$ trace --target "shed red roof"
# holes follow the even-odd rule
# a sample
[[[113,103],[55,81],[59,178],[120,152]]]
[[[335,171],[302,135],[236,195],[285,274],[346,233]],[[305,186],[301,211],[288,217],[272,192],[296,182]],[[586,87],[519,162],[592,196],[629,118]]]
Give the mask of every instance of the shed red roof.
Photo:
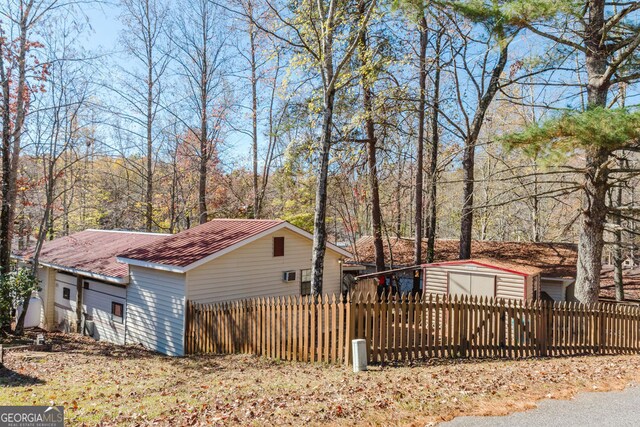
[[[281,220],[261,220],[215,219],[206,223],[152,243],[120,252],[118,257],[134,260],[177,267],[185,267],[252,237],[256,236],[286,222]]]
[[[54,264],[58,266],[120,279],[128,277],[128,265],[116,261],[116,254],[136,246],[145,245],[165,239],[169,235],[161,234],[119,231],[92,230],[87,230],[44,242],[39,261],[45,264]],[[33,255],[33,248],[19,254],[27,260]]]
[[[424,264],[425,267],[432,266],[430,267],[446,265],[471,264],[493,268],[527,276],[528,275],[537,275],[541,273],[541,269],[530,265],[489,258],[474,258],[472,259],[437,262],[430,264]]]

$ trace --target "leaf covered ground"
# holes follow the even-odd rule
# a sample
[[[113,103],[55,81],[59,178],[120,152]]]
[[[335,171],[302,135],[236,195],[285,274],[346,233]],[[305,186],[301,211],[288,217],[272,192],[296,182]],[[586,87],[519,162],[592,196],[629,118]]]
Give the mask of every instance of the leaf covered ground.
[[[65,405],[67,425],[205,425],[327,424],[423,425],[449,419],[459,415],[485,415],[502,414],[533,407],[537,400],[545,398],[567,398],[579,391],[620,389],[640,379],[640,357],[634,355],[614,356],[591,356],[537,360],[437,361],[408,365],[372,367],[367,373],[354,374],[345,366],[280,362],[245,355],[174,358],[165,357],[133,347],[119,347],[72,335],[51,334],[54,352],[9,351],[5,356],[5,368],[0,370],[0,404],[50,404]]]

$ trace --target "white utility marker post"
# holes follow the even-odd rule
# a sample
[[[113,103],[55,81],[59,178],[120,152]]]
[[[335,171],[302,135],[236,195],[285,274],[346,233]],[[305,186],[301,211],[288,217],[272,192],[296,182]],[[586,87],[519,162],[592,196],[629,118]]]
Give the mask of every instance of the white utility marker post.
[[[367,362],[366,343],[366,339],[353,339],[352,342],[353,366],[353,372],[367,371]]]

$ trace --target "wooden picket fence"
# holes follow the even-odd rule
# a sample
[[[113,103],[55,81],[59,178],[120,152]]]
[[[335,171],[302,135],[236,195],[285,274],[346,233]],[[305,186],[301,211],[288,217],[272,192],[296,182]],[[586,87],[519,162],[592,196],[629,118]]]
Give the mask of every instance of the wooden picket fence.
[[[185,346],[187,354],[212,353],[247,353],[285,360],[313,362],[351,363],[351,339],[364,338],[367,344],[367,355],[370,363],[430,358],[494,358],[512,358],[590,354],[640,353],[640,307],[601,303],[591,305],[563,302],[496,300],[490,298],[395,295],[381,297],[358,294],[347,298],[328,296],[315,300],[309,297],[264,298],[214,304],[187,303]]]

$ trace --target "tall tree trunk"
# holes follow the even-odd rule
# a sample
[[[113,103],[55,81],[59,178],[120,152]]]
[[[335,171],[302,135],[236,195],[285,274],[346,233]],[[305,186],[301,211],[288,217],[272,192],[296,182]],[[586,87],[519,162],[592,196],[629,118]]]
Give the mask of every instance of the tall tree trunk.
[[[38,232],[35,249],[32,257],[30,271],[33,276],[37,276],[37,271],[39,264],[39,259],[43,244],[51,229],[53,221],[53,209],[56,181],[56,171],[54,158],[55,154],[51,154],[51,158],[45,160],[47,164],[44,171],[46,179],[45,184],[45,207],[43,216],[40,222]],[[15,335],[21,336],[24,331],[24,324],[30,301],[32,295],[27,295],[22,302],[22,311],[16,322]]]
[[[249,11],[251,18],[249,22],[250,56],[251,78],[252,104],[252,140],[253,192],[253,218],[260,218],[260,198],[258,180],[258,134],[257,123],[258,109],[257,86],[256,42],[255,37],[255,29],[252,11],[252,3],[249,1]]]
[[[333,114],[335,95],[335,89],[331,88],[325,95],[321,143],[320,161],[316,194],[314,218],[313,252],[312,257],[312,294],[317,297],[322,295],[324,259],[327,237],[326,226],[327,190],[328,186],[328,169],[330,156],[332,132]]]
[[[11,260],[11,251],[16,199],[16,184],[21,146],[21,139],[28,100],[28,88],[26,84],[26,62],[28,21],[32,3],[29,3],[21,13],[17,63],[18,63],[18,75],[16,91],[15,114],[15,121],[11,130],[10,106],[11,102],[9,76],[3,75],[3,120],[2,175],[2,197],[0,213],[0,267],[3,273],[9,272]],[[5,65],[3,61],[3,74]]]
[[[586,172],[583,183],[586,193],[583,199],[581,225],[579,234],[577,272],[575,290],[575,296],[580,302],[587,303],[598,301],[601,267],[601,260],[604,243],[604,226],[607,214],[606,197],[608,189],[608,171],[607,162],[609,158],[609,152],[605,149],[588,150],[586,158]]]
[[[395,201],[396,217],[395,223],[396,227],[395,233],[398,238],[401,236],[402,228],[402,210],[401,206],[402,183],[403,167],[400,167],[401,163],[403,166],[402,155],[401,150],[398,150],[398,156],[397,163],[399,166],[397,169],[398,176],[397,174]]]
[[[152,120],[153,98],[153,64],[149,56],[148,69],[147,103],[146,132],[146,171],[145,212],[145,227],[147,232],[151,232],[153,223],[153,205],[152,201],[153,191],[153,169],[152,155],[153,157],[152,128],[153,124]]]
[[[200,150],[201,156],[199,160],[199,167],[198,202],[198,218],[199,224],[203,224],[207,222],[208,216],[206,199],[207,179],[207,156],[208,148],[205,134],[207,126],[205,119],[202,124],[203,129],[200,136]]]
[[[420,47],[419,56],[419,91],[418,114],[418,132],[416,156],[415,201],[415,229],[414,252],[414,264],[418,265],[423,262],[422,255],[423,221],[423,168],[424,146],[425,122],[426,92],[426,80],[427,76],[426,63],[426,55],[428,40],[428,31],[426,17],[422,15],[419,26]],[[420,287],[420,277],[414,275],[412,291],[418,294]]]
[[[471,258],[471,254],[473,227],[473,210],[475,153],[476,141],[467,137],[464,147],[462,164],[463,172],[463,204],[461,214],[460,248],[459,259],[467,259]]]
[[[615,295],[616,301],[624,301],[623,261],[623,250],[622,246],[623,242],[622,219],[619,215],[615,215],[613,222],[616,226],[614,233],[614,251],[613,255],[614,273],[614,279]],[[618,208],[622,206],[622,190],[623,186],[620,182],[614,190],[615,192],[615,202],[611,204]]]
[[[11,101],[10,96],[9,79],[2,75],[3,85],[3,101],[2,122],[3,126],[2,133],[2,172],[0,222],[0,273],[5,274],[9,271],[9,258],[8,253],[10,250],[10,227],[9,222],[11,206],[9,202],[10,182],[12,178],[11,173],[11,156],[10,105]],[[4,66],[2,59],[4,52],[0,51],[0,65]]]
[[[541,242],[542,238],[542,235],[540,227],[540,199],[538,195],[539,191],[539,183],[537,163],[537,159],[534,159],[533,169],[534,168],[533,184],[532,207],[532,238],[533,242]]]
[[[429,187],[427,203],[428,207],[427,238],[427,249],[426,260],[428,264],[434,262],[435,256],[435,246],[437,222],[437,170],[439,143],[439,117],[440,95],[440,83],[441,71],[440,64],[441,42],[445,29],[441,29],[436,36],[435,47],[435,62],[434,85],[432,115],[431,119],[432,141],[429,158]]]
[[[371,197],[371,220],[373,235],[374,250],[376,271],[380,272],[385,270],[384,248],[382,237],[382,216],[380,204],[379,187],[377,167],[377,141],[375,129],[373,101],[374,94],[370,78],[366,73],[368,42],[367,32],[365,30],[361,35],[359,48],[360,50],[361,79],[363,92],[363,106],[365,114],[365,120],[367,157],[369,172],[368,180]],[[361,1],[359,7],[360,16],[364,17],[366,13],[366,6],[365,1]]]
[[[485,91],[481,96],[468,134],[465,141],[462,164],[463,170],[463,204],[461,217],[460,238],[460,248],[459,259],[469,259],[472,255],[473,211],[474,178],[475,158],[475,150],[486,113],[498,90],[500,85],[500,78],[506,65],[508,58],[508,49],[511,39],[506,39],[501,35],[500,55],[493,70]]]
[[[169,217],[169,225],[168,230],[170,234],[174,234],[176,227],[177,206],[178,184],[177,157],[177,147],[175,152],[171,153],[171,179],[170,194]]]
[[[357,46],[351,43],[345,54],[334,68],[334,34],[336,22],[336,0],[332,0],[327,8],[322,2],[317,2],[317,11],[322,18],[321,30],[321,42],[318,57],[322,58],[320,70],[323,82],[323,110],[322,133],[320,143],[320,160],[315,203],[312,266],[312,276],[311,291],[315,297],[321,295],[323,286],[323,272],[327,238],[326,217],[328,178],[329,163],[332,140],[333,111],[336,92],[336,79],[339,75],[342,66],[348,62]],[[371,12],[377,0],[371,0],[369,9],[365,17],[360,23],[359,32],[354,36],[354,41],[359,41],[361,35],[364,31]]]
[[[583,182],[584,192],[579,236],[577,270],[575,289],[575,296],[581,303],[592,303],[598,300],[600,284],[601,260],[604,241],[603,234],[607,211],[606,196],[609,186],[609,151],[605,148],[591,148],[586,150],[585,156],[586,160]],[[605,0],[588,0],[588,19],[585,24],[586,69],[588,78],[587,89],[587,109],[601,107],[606,108],[609,88],[609,81],[602,78],[607,68],[608,62],[607,46],[601,42],[602,32],[605,25]]]
[[[208,216],[206,196],[207,184],[207,165],[209,156],[208,137],[208,127],[207,112],[208,108],[207,95],[207,71],[206,64],[201,77],[201,111],[200,113],[201,117],[199,141],[200,148],[199,177],[198,194],[199,208],[198,212],[199,224],[203,224],[207,222]]]

